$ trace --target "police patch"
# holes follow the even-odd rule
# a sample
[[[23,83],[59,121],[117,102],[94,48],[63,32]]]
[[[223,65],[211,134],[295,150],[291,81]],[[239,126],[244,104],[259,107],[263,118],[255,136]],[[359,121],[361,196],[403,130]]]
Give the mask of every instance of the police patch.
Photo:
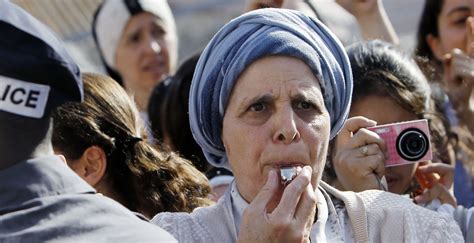
[[[33,118],[42,118],[45,110],[48,98],[50,87],[45,85],[27,82],[10,78],[4,76],[0,76],[0,110],[15,114]]]

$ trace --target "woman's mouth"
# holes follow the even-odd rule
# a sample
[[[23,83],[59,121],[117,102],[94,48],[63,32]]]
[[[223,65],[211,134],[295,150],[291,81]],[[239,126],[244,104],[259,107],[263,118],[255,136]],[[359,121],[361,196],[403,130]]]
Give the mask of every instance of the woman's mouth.
[[[162,65],[156,64],[149,64],[151,65],[147,65],[143,67],[143,71],[147,72],[158,73],[162,73],[164,68],[163,67]]]
[[[398,178],[393,176],[386,176],[386,179],[389,189],[394,186],[391,186],[395,184],[398,182]]]

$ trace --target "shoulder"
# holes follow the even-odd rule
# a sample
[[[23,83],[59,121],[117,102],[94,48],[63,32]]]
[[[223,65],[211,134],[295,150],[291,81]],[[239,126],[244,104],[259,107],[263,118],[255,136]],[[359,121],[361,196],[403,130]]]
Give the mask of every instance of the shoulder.
[[[179,242],[227,242],[232,241],[233,234],[230,227],[235,227],[231,213],[226,206],[228,202],[223,199],[214,205],[195,209],[192,213],[171,213],[167,212],[158,214],[150,221],[172,234]]]
[[[90,242],[88,241],[111,242],[117,241],[124,242],[177,242],[173,237],[162,229],[146,221],[141,220],[130,211],[121,205],[108,198],[92,194],[73,194],[67,195],[51,196],[46,198],[30,200],[22,205],[22,208],[6,214],[0,215],[0,222],[10,227],[4,229],[0,226],[0,243],[4,239],[9,239],[13,242],[38,242],[57,241],[72,242],[79,241]],[[41,220],[41,224],[36,223]]]
[[[411,241],[453,242],[464,242],[458,225],[451,216],[424,208],[415,204],[409,199],[396,194],[375,190],[369,190],[357,194],[364,202],[367,213],[369,227],[378,227],[382,235],[386,232],[396,232],[398,231],[403,233],[404,240]],[[386,237],[391,234],[385,234]]]
[[[371,242],[397,242],[401,241],[414,242],[426,241],[439,242],[463,242],[462,234],[458,226],[451,216],[426,209],[415,204],[409,199],[393,193],[376,190],[369,190],[357,193],[351,192],[342,192],[324,183],[321,183],[322,188],[332,195],[344,201],[344,203],[354,228],[360,228],[361,221],[367,228]]]
[[[94,221],[89,221],[91,228],[95,228],[95,232],[90,236],[93,240],[93,235],[97,234],[99,239],[102,238],[106,241],[113,241],[117,240],[121,241],[140,242],[147,241],[170,242],[177,242],[172,235],[156,225],[151,224],[148,220],[138,217],[137,215],[113,200],[104,196],[92,195],[84,195],[82,200],[74,200],[82,205],[81,210],[76,211],[76,216],[84,218],[94,218]],[[108,231],[113,231],[113,234],[105,233]],[[84,208],[90,208],[85,212]],[[106,237],[100,237],[100,236],[106,235]]]

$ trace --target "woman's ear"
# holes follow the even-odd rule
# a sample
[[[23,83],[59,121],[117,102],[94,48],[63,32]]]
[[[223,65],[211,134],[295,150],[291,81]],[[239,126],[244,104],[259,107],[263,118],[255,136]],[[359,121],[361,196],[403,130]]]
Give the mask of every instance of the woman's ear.
[[[431,34],[430,34],[426,36],[426,41],[432,52],[435,57],[440,61],[442,61],[445,54],[446,54],[442,47],[439,37],[436,37]]]
[[[94,187],[101,181],[105,174],[107,164],[107,160],[106,155],[102,148],[95,146],[91,146],[86,149],[81,157],[78,162],[80,163],[79,167],[79,171],[74,170],[89,184]]]

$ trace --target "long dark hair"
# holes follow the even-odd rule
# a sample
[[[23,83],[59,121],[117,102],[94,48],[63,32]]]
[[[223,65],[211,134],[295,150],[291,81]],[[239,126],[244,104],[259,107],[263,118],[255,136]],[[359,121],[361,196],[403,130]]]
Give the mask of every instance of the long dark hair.
[[[431,35],[435,37],[439,37],[438,26],[439,28],[438,18],[441,12],[445,0],[425,0],[425,2],[421,16],[418,28],[417,35],[417,43],[416,47],[414,51],[415,55],[415,59],[421,69],[429,81],[440,81],[441,77],[440,74],[440,70],[442,70],[442,65],[440,61],[435,57],[427,41],[427,36]]]
[[[431,34],[435,37],[439,37],[438,28],[438,18],[441,12],[444,2],[443,0],[426,0],[424,6],[421,16],[418,28],[417,37],[417,46],[414,53],[418,56],[426,57],[429,59],[435,59],[433,53],[426,40],[426,37]]]
[[[196,207],[210,204],[207,197],[211,190],[204,175],[197,170],[186,160],[171,152],[157,151],[145,142],[137,138],[144,132],[136,107],[131,99],[120,85],[113,80],[105,76],[94,74],[84,74],[84,103],[68,103],[60,107],[54,114],[53,146],[63,153],[67,159],[72,160],[78,159],[88,147],[96,145],[103,149],[107,156],[107,166],[104,178],[114,191],[124,199],[122,203],[132,211],[136,211],[148,216],[153,216],[157,213],[165,211],[177,212],[182,211],[190,212]]]

